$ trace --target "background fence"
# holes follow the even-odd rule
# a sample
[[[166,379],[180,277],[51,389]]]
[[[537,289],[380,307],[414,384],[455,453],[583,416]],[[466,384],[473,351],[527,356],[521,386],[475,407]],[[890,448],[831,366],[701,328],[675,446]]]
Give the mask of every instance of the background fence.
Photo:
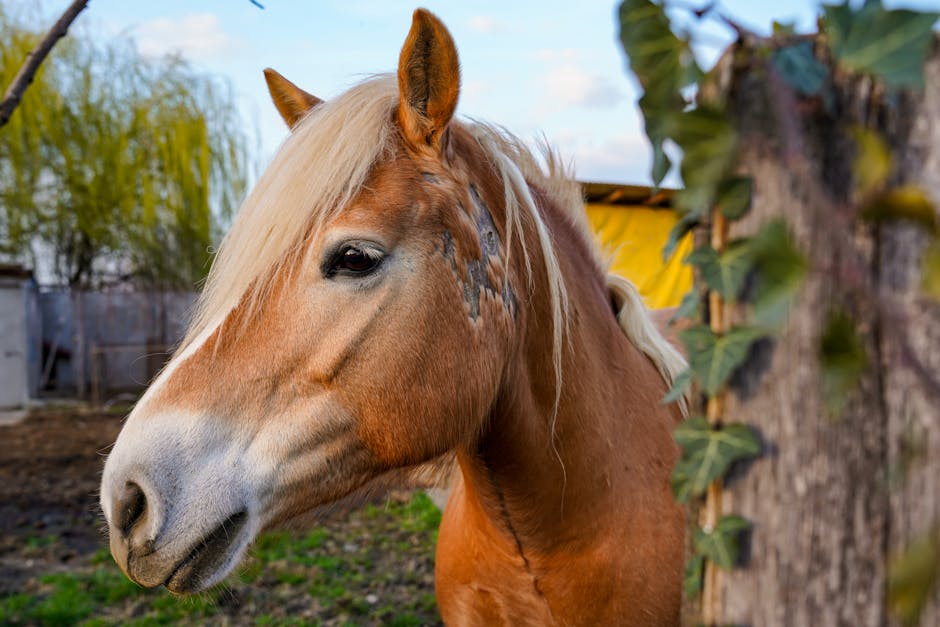
[[[75,396],[101,403],[118,393],[141,391],[165,363],[171,350],[184,334],[189,311],[196,297],[195,293],[161,292],[81,292],[65,291],[40,292],[36,299],[39,318],[39,345],[36,382],[32,396]]]

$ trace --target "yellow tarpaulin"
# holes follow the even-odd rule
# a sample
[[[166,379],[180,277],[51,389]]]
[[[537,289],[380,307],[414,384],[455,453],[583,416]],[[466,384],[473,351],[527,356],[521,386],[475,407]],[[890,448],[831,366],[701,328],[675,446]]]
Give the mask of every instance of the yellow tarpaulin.
[[[674,307],[678,305],[683,297],[692,287],[693,278],[691,269],[681,263],[691,250],[693,245],[690,234],[684,238],[668,262],[663,261],[662,250],[674,225],[678,220],[676,213],[668,209],[638,206],[587,204],[587,213],[605,251],[614,253],[610,271],[628,278],[635,283],[650,308]]]

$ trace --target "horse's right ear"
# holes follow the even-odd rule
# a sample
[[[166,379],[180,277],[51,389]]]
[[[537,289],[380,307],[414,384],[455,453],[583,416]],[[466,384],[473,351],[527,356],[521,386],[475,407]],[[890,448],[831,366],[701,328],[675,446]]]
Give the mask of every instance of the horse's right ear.
[[[456,108],[460,84],[460,76],[457,52],[451,36],[442,22],[426,9],[416,9],[411,28],[400,55],[398,74],[400,97],[397,120],[405,138],[413,147],[420,149],[427,146],[439,148],[440,139]]]
[[[272,99],[278,111],[290,129],[294,128],[297,123],[313,108],[324,101],[306,92],[271,68],[266,68],[263,73]]]

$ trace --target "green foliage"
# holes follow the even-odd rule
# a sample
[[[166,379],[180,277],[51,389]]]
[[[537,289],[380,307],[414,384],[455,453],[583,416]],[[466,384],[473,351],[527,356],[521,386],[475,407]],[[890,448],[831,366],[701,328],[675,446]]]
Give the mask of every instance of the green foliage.
[[[743,217],[750,210],[753,190],[753,180],[749,177],[731,177],[723,180],[719,185],[717,203],[723,215],[730,220],[737,220]]]
[[[834,312],[829,318],[820,340],[819,355],[823,378],[823,391],[828,410],[834,415],[839,414],[852,391],[857,387],[860,378],[868,364],[866,352],[857,334],[854,321],[844,312]]]
[[[702,589],[705,564],[705,559],[703,555],[699,554],[694,554],[687,562],[685,566],[683,580],[683,593],[688,598],[695,598],[700,594]]]
[[[29,608],[37,604],[37,599],[31,594],[21,593],[3,597],[0,597],[0,624],[15,624],[18,618],[24,616]]]
[[[670,318],[669,323],[672,324],[681,319],[691,319],[698,318],[700,314],[702,296],[698,289],[694,288],[684,295],[682,300],[676,310]]]
[[[431,533],[436,535],[441,523],[441,512],[431,499],[424,492],[417,492],[403,508],[402,528],[409,531]]]
[[[663,149],[664,140],[672,136],[676,113],[682,110],[684,102],[681,92],[683,88],[694,83],[701,74],[693,56],[687,40],[681,39],[674,34],[662,7],[648,0],[624,0],[619,7],[620,39],[631,69],[644,91],[639,103],[646,125],[646,132],[653,147],[653,162],[652,177],[655,185],[659,185],[672,166]]]
[[[749,248],[753,261],[755,273],[753,288],[751,296],[753,322],[764,328],[773,328],[781,325],[791,302],[802,284],[809,267],[808,261],[795,245],[785,221],[781,219],[775,219],[762,226],[760,230],[749,239]]]
[[[751,250],[747,240],[732,241],[721,254],[707,244],[696,249],[686,257],[685,262],[696,267],[709,288],[720,294],[722,298],[728,301],[733,301],[737,299],[744,284],[745,280],[753,265]]]
[[[921,612],[929,600],[933,590],[940,582],[940,529],[935,529],[912,542],[904,551],[889,562],[887,601],[892,612],[906,625],[915,625],[919,623]]]
[[[914,185],[903,185],[889,190],[879,196],[863,210],[863,217],[872,221],[907,221],[918,225],[930,234],[936,237],[940,232],[935,207],[926,192],[922,189]]]
[[[145,590],[132,583],[119,571],[106,552],[93,554],[84,570],[43,575],[35,585],[36,593],[0,597],[0,625],[131,625],[222,624],[230,620],[225,605],[230,596],[225,590],[233,588],[236,598],[243,598],[248,608],[260,599],[277,604],[282,591],[295,596],[306,594],[308,604],[322,612],[327,612],[340,624],[436,624],[438,620],[434,595],[426,592],[432,564],[440,513],[426,495],[417,491],[410,499],[391,498],[386,506],[367,506],[364,512],[350,514],[341,524],[317,527],[304,534],[281,532],[261,534],[252,548],[250,562],[240,578],[231,578],[219,588],[191,597],[177,597],[164,590]],[[307,624],[305,622],[268,615],[258,616],[254,623],[261,625]],[[246,581],[269,588],[258,599],[244,588]],[[419,584],[421,593],[391,604],[392,596],[399,597],[404,587],[413,592]],[[398,551],[394,565],[375,563]],[[384,603],[368,601],[367,593],[386,599]]]
[[[681,423],[674,432],[674,436],[682,451],[682,455],[671,476],[671,484],[673,492],[679,502],[686,502],[690,496],[697,496],[704,493],[709,483],[724,475],[733,462],[758,456],[761,451],[761,445],[754,433],[748,426],[738,423],[724,425],[720,428],[713,428],[704,417],[695,417]]]
[[[128,580],[112,565],[97,568],[89,573],[60,573],[43,576],[40,580],[47,592],[42,595],[16,595],[0,599],[0,624],[32,623],[46,625],[74,625],[87,618],[102,604],[113,604],[140,593],[140,588]]]
[[[734,327],[722,335],[717,335],[706,325],[700,325],[683,330],[680,334],[680,338],[687,349],[691,369],[706,395],[714,396],[730,377],[737,367],[745,362],[751,345],[759,339],[768,335],[765,331],[757,328],[741,326]]]
[[[689,53],[689,40],[674,33],[664,7],[650,1],[624,0],[619,8],[621,42],[644,93],[639,102],[653,150],[653,181],[658,184],[671,167],[662,147],[670,139],[682,150],[681,172],[684,186],[674,197],[673,205],[682,215],[664,247],[664,257],[672,256],[681,238],[700,223],[708,223],[716,209],[728,220],[739,220],[749,212],[754,191],[751,179],[733,175],[738,157],[738,136],[724,109],[707,84],[698,84],[697,102],[690,105],[682,97],[683,88],[704,78]],[[732,374],[746,362],[753,343],[780,326],[809,268],[809,261],[795,245],[785,221],[781,219],[766,222],[754,236],[731,243],[720,250],[704,244],[688,255],[686,262],[696,267],[705,285],[725,301],[748,302],[751,326],[739,326],[717,335],[704,323],[681,332],[691,367],[677,377],[664,402],[675,401],[694,383],[710,398],[720,394]],[[815,46],[824,45],[842,72],[871,75],[890,88],[923,86],[923,66],[932,41],[932,26],[940,14],[885,9],[879,0],[867,0],[861,6],[844,4],[824,7],[823,37],[813,41],[797,38],[792,26],[774,24],[774,39],[765,39],[755,58],[767,62],[783,83],[802,97],[820,97],[830,107],[831,70],[818,59],[828,57]],[[940,228],[933,205],[922,191],[914,187],[885,189],[893,168],[890,150],[877,134],[863,129],[854,131],[857,148],[853,169],[857,196],[867,203],[861,216],[873,222],[904,221],[919,225],[932,236],[921,265],[924,291],[940,299]],[[703,493],[711,482],[720,478],[734,461],[760,455],[760,443],[747,426],[735,423],[716,430],[701,416],[682,423],[674,434],[683,452],[670,480],[679,502]],[[867,357],[852,320],[838,312],[830,318],[819,343],[825,398],[830,410],[839,411],[867,365]],[[699,594],[706,558],[721,568],[731,569],[738,560],[739,538],[750,525],[739,516],[725,516],[710,530],[697,529],[693,539],[695,554],[687,565],[684,586],[688,596]],[[893,606],[903,619],[916,614],[938,578],[935,553],[931,561],[919,563],[908,555],[896,569]],[[695,290],[684,298],[677,317],[700,318],[702,296]]]
[[[693,375],[692,371],[687,369],[680,373],[676,376],[670,389],[664,397],[661,402],[667,404],[678,400],[684,396],[692,383]]]
[[[719,188],[735,163],[738,144],[737,134],[723,110],[711,105],[700,105],[695,108],[681,113],[678,117],[673,138],[684,153],[680,169],[684,186],[674,196],[674,205],[679,212],[703,216],[716,203]]]
[[[686,262],[696,267],[707,286],[729,302],[741,299],[745,283],[750,285],[747,296],[753,306],[752,319],[761,327],[770,329],[780,325],[793,297],[800,286],[808,268],[807,261],[794,244],[785,223],[781,220],[773,220],[764,225],[753,237],[731,241],[720,254],[708,244],[700,246],[686,258]]]
[[[694,531],[693,545],[697,553],[708,559],[721,568],[728,570],[734,567],[738,559],[740,544],[740,537],[742,533],[750,529],[750,523],[742,517],[734,515],[727,515],[720,519],[713,530],[709,531],[699,528]]]
[[[115,40],[99,43],[77,34],[60,43],[46,62],[7,125],[0,129],[0,254],[21,259],[53,257],[51,272],[57,283],[87,286],[129,275],[139,282],[190,289],[208,270],[208,249],[242,195],[247,178],[246,135],[228,86],[198,73],[176,57],[155,61],[142,58],[130,41]],[[7,85],[39,35],[0,12],[0,82]]]
[[[921,266],[922,282],[921,286],[926,295],[936,300],[940,300],[940,239],[935,239],[927,248],[922,259]]]
[[[689,213],[684,215],[678,220],[669,233],[667,240],[662,252],[664,260],[668,260],[672,255],[682,239],[698,225],[700,221],[700,215]]]
[[[805,96],[814,96],[820,94],[826,84],[829,73],[828,69],[816,59],[812,43],[808,41],[801,41],[794,44],[778,48],[773,51],[771,59],[772,65],[781,78],[799,93]]]
[[[822,22],[831,52],[841,67],[851,72],[873,75],[890,87],[907,87],[922,88],[924,84],[923,67],[932,42],[933,34],[932,28],[940,14],[935,12],[921,12],[901,9],[886,10],[880,0],[867,0],[861,7],[855,8],[847,0],[841,5],[825,5]]]
[[[930,236],[921,261],[921,288],[926,296],[940,301],[940,221],[937,216],[937,210],[929,195],[922,188],[911,184],[885,189],[884,185],[891,173],[893,164],[890,150],[883,138],[874,131],[858,127],[852,131],[858,148],[853,167],[856,188],[866,201],[861,213],[862,217],[870,222],[883,223],[905,222],[919,227]]]
[[[890,150],[883,138],[876,132],[862,127],[857,127],[852,130],[852,136],[856,143],[856,156],[853,162],[853,173],[855,188],[861,195],[865,196],[882,187],[890,174],[892,166],[892,160]]]

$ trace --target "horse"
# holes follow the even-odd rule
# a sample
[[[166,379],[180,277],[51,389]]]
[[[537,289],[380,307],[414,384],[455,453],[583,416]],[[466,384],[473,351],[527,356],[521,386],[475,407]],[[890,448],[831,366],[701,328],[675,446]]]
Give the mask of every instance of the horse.
[[[459,469],[440,525],[435,580],[439,611],[447,624],[669,625],[679,621],[685,517],[670,492],[669,475],[679,452],[670,432],[684,411],[661,400],[685,361],[654,325],[634,285],[605,273],[605,259],[590,231],[579,186],[555,151],[546,145],[534,151],[500,126],[454,117],[460,88],[457,50],[449,32],[437,16],[418,8],[401,52],[396,74],[371,76],[330,101],[315,98],[269,68],[265,73],[272,99],[291,131],[247,198],[220,246],[183,341],[130,413],[104,466],[100,496],[114,560],[139,585],[190,594],[217,584],[237,565],[258,533],[381,482],[426,474],[435,467]]]

